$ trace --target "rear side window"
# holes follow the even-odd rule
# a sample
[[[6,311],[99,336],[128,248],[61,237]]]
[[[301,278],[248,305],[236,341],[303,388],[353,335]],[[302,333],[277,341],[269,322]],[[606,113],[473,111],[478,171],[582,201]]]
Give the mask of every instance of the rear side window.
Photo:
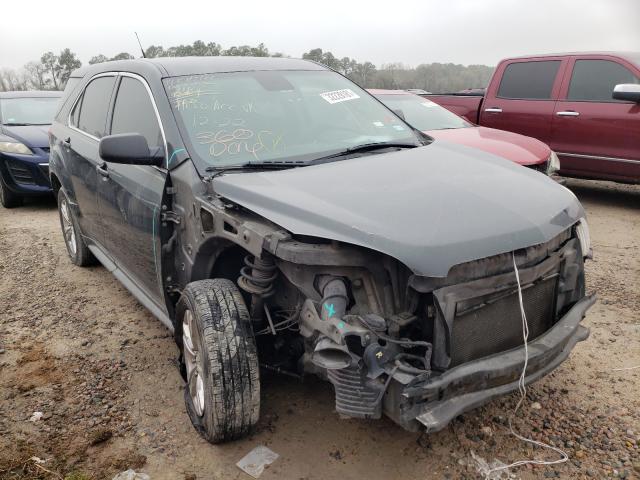
[[[551,61],[521,62],[509,64],[504,71],[498,92],[498,97],[512,99],[535,99],[544,100],[551,99],[552,88],[561,62],[557,60]]]
[[[625,67],[614,61],[602,60],[577,60],[574,65],[568,93],[568,100],[579,101],[606,102],[618,102],[612,98],[614,87],[618,84],[636,84],[640,83],[639,79],[630,71]]]
[[[137,133],[143,135],[146,139],[148,144],[151,148],[163,145],[160,127],[148,92],[143,84],[139,80],[128,77],[122,77],[115,102],[111,130],[111,134],[132,133]]]
[[[100,139],[105,135],[106,122],[107,114],[115,81],[114,76],[96,78],[88,84],[84,92],[81,100],[81,104],[76,106],[72,115],[72,121],[77,115],[77,128]],[[79,108],[79,112],[75,111]]]

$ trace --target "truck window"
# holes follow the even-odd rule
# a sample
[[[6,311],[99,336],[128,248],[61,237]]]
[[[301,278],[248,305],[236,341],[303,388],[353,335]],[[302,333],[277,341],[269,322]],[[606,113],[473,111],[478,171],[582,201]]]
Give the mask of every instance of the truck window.
[[[113,112],[111,134],[136,133],[143,135],[146,139],[149,147],[157,147],[163,144],[161,132],[152,102],[145,87],[139,80],[128,77],[123,77],[119,86]]]
[[[544,100],[551,99],[551,94],[554,82],[561,62],[557,60],[551,61],[520,62],[509,64],[504,71],[498,92],[498,97],[510,99],[535,99]]]
[[[614,61],[602,60],[577,60],[574,66],[570,83],[567,100],[576,101],[609,102],[619,102],[611,98],[614,87],[618,84],[636,84],[640,83],[639,78],[625,67]]]

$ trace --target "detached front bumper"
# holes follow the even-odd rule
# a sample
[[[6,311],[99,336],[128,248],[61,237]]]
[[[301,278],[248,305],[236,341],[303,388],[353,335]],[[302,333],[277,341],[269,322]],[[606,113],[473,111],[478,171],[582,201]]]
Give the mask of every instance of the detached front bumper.
[[[506,394],[518,388],[518,381],[524,365],[524,346],[501,353],[463,364],[446,371],[442,375],[417,383],[410,384],[396,391],[396,398],[386,400],[384,406],[386,413],[407,429],[416,430],[422,424],[428,432],[434,432],[442,429],[454,418],[464,412],[477,407],[496,397]],[[528,344],[529,358],[525,381],[529,384],[549,373],[566,359],[577,342],[585,340],[589,335],[589,329],[579,324],[588,310],[596,301],[595,294],[580,299],[552,328]]]

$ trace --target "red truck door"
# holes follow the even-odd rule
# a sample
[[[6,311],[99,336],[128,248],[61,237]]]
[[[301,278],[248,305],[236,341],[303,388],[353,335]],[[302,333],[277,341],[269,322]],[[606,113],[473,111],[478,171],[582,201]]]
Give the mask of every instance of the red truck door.
[[[613,88],[618,84],[640,84],[640,72],[632,64],[612,56],[579,56],[571,57],[553,117],[550,147],[558,153],[561,160],[561,174],[575,176],[633,181],[640,181],[640,104],[612,99]]]
[[[520,59],[505,61],[499,65],[487,90],[480,114],[480,125],[510,131],[537,138],[548,144],[551,136],[551,121],[562,81],[563,71],[567,62],[561,57],[540,57],[542,58]]]

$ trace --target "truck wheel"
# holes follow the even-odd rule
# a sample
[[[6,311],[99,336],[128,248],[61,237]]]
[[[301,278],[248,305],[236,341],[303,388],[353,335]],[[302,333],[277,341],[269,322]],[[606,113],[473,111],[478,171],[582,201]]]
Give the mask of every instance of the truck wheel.
[[[212,443],[221,443],[245,436],[258,421],[260,406],[260,385],[258,356],[249,313],[240,292],[234,283],[226,279],[194,281],[186,286],[176,308],[176,341],[181,351],[181,363],[186,382],[184,397],[188,414],[194,426],[205,439]]]
[[[96,259],[88,248],[81,234],[75,217],[71,208],[68,200],[62,189],[60,189],[57,196],[60,221],[64,239],[68,254],[72,262],[76,265],[82,267],[92,265],[96,263]]]
[[[19,206],[23,204],[23,197],[13,192],[7,187],[0,173],[0,203],[6,208],[13,208]]]

